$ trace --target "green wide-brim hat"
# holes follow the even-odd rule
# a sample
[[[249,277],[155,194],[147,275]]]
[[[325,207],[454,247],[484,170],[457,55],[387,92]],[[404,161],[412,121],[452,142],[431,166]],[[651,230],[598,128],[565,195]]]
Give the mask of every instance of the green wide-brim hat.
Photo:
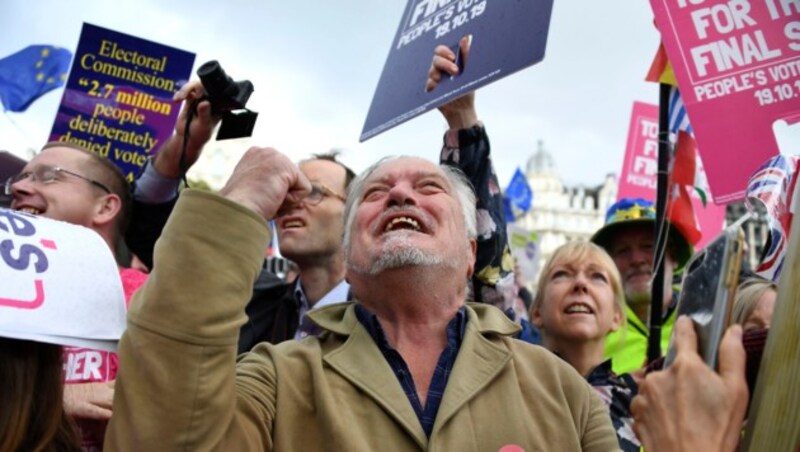
[[[605,225],[592,236],[590,241],[606,249],[610,254],[612,241],[619,231],[633,225],[645,224],[655,229],[656,213],[654,203],[642,198],[623,198],[607,209]],[[667,220],[667,227],[669,232],[667,246],[675,252],[676,264],[675,272],[681,271],[692,255],[694,250],[690,242]]]

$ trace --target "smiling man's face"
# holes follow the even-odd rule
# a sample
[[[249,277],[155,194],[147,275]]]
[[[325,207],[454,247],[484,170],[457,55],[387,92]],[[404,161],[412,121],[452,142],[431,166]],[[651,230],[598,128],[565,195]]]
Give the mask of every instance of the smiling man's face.
[[[653,273],[652,269],[655,249],[654,242],[654,232],[651,224],[637,224],[628,226],[617,231],[610,247],[609,252],[615,263],[621,275],[625,296],[629,303],[649,302],[651,298]],[[671,287],[672,275],[676,264],[671,252],[667,252],[664,261],[664,273],[666,280],[666,287]]]
[[[465,227],[463,213],[454,192],[454,188],[440,167],[426,160],[414,158],[403,158],[387,162],[374,171],[364,183],[352,224],[350,248],[347,252],[348,271],[364,275],[376,275],[385,271],[410,266],[442,265],[453,268],[457,273],[470,272],[474,258]]]
[[[30,177],[23,178],[12,184],[12,208],[29,213],[88,227],[92,227],[94,217],[98,211],[98,200],[104,193],[89,181],[61,171],[54,180],[48,183],[43,183]],[[88,174],[89,156],[78,150],[66,147],[52,147],[44,150],[31,160],[20,173],[30,173],[39,167],[61,168],[84,177],[93,178],[93,174]]]

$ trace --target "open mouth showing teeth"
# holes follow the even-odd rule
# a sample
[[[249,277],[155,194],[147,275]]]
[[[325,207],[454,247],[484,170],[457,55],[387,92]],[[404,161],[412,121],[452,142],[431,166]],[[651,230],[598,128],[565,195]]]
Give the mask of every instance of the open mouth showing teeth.
[[[388,222],[385,227],[384,232],[388,232],[398,230],[406,230],[421,231],[421,227],[417,221],[411,218],[407,217],[397,217]]]
[[[21,212],[33,215],[39,215],[43,212],[38,209],[30,207],[23,207],[25,208],[17,209],[17,210]]]
[[[291,228],[296,228],[304,226],[302,225],[304,224],[300,221],[296,220],[292,221],[289,221],[285,223],[284,223],[283,227],[286,229]]]
[[[589,307],[583,304],[573,304],[568,306],[565,312],[569,314],[577,313],[580,314],[592,314],[593,312]]]

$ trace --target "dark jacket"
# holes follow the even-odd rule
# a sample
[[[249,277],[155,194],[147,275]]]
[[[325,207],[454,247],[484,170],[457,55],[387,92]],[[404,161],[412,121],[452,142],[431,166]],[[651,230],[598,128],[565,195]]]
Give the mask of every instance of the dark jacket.
[[[286,340],[293,339],[298,326],[299,318],[298,306],[294,293],[295,281],[286,283],[265,269],[263,269],[254,285],[252,297],[245,310],[248,320],[242,327],[240,331],[238,346],[238,353],[248,352],[257,344],[264,341],[276,344]]]

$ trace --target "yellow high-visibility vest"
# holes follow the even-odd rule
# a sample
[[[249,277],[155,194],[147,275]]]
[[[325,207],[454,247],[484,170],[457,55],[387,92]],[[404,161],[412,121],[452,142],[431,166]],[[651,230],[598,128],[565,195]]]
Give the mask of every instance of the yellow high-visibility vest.
[[[631,372],[642,368],[646,361],[649,330],[632,310],[626,304],[625,311],[627,325],[606,336],[604,359],[612,358],[612,371],[618,375]],[[675,321],[677,317],[677,309],[672,308],[662,325],[661,338],[661,345],[662,355],[665,355],[668,347]]]

